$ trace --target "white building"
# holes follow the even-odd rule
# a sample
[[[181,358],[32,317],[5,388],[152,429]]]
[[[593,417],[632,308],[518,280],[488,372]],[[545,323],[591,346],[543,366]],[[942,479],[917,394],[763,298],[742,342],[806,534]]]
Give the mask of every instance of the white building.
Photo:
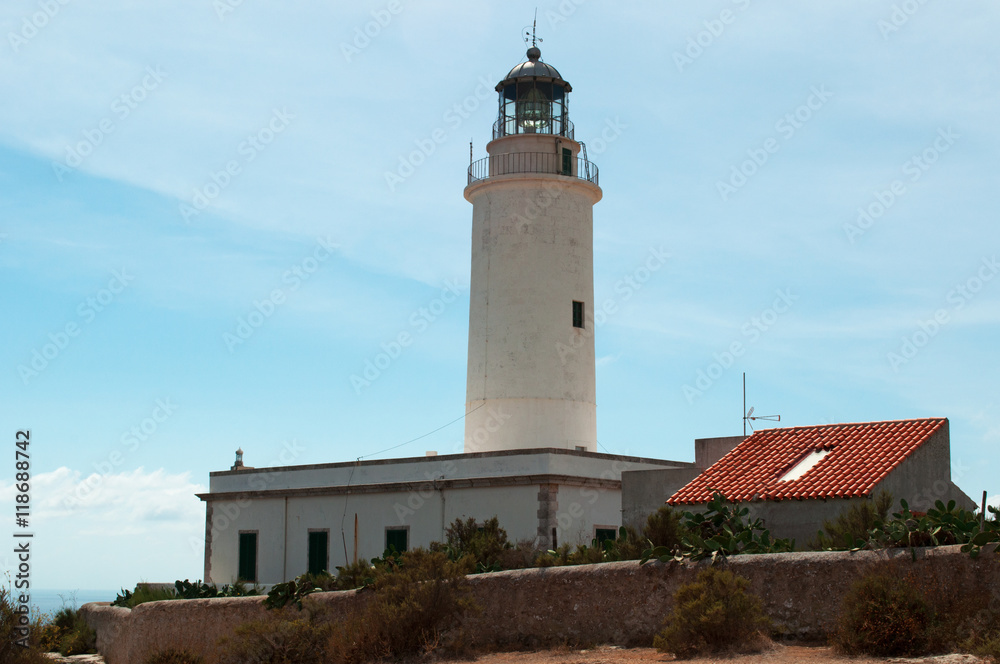
[[[206,503],[205,581],[224,583],[240,578],[268,584],[288,580],[306,571],[329,570],[358,558],[379,557],[389,545],[401,550],[443,540],[445,528],[457,518],[484,520],[496,516],[513,540],[530,540],[540,547],[585,543],[612,533],[622,524],[621,475],[623,471],[690,467],[694,464],[597,453],[595,363],[593,319],[593,205],[601,199],[597,167],[585,158],[585,147],[575,139],[568,112],[569,85],[533,45],[522,62],[497,85],[499,112],[486,158],[470,165],[465,197],[473,204],[470,323],[465,442],[465,454],[257,469],[243,466],[240,451],[232,470],[211,473],[209,493],[199,495]]]

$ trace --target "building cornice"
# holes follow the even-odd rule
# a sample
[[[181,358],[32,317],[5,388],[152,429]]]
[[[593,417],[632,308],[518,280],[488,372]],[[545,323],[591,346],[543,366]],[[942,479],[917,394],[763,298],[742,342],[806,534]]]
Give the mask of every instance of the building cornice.
[[[317,487],[247,491],[214,492],[195,494],[203,501],[237,501],[241,500],[304,497],[410,492],[415,491],[466,489],[471,488],[523,486],[539,484],[556,484],[566,486],[575,486],[609,490],[621,490],[621,481],[606,479],[554,474],[535,474],[531,475],[514,475],[498,477],[485,477],[454,479],[446,479]]]

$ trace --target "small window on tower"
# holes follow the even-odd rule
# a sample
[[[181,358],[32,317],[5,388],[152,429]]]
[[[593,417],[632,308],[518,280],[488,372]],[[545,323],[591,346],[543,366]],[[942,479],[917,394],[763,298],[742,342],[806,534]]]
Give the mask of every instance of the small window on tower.
[[[584,328],[584,302],[573,301],[573,326],[577,328]]]

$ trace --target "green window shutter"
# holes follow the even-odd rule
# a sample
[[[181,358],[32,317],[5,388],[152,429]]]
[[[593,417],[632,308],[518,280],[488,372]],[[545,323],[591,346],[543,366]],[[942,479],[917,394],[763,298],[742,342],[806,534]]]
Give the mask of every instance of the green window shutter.
[[[405,552],[408,548],[408,531],[405,529],[386,529],[386,549],[393,549],[398,552]]]
[[[614,529],[596,528],[596,538],[599,544],[604,544],[602,543],[607,540],[616,541],[618,532]]]
[[[257,581],[257,533],[239,533],[238,580],[254,583]]]
[[[585,325],[584,306],[583,302],[573,301],[573,326],[577,328],[584,328]]]
[[[328,556],[329,534],[326,530],[321,532],[308,532],[308,573],[315,575],[328,570]]]

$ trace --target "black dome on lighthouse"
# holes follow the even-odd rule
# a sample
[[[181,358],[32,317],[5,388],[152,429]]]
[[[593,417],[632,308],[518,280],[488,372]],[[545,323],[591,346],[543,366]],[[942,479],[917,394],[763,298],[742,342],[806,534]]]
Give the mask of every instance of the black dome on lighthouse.
[[[564,80],[556,68],[540,60],[541,50],[533,46],[527,50],[527,61],[516,65],[496,87],[497,92],[501,90],[505,85],[514,82],[518,79],[531,78],[547,81],[559,81],[568,93],[573,90],[570,84]]]

